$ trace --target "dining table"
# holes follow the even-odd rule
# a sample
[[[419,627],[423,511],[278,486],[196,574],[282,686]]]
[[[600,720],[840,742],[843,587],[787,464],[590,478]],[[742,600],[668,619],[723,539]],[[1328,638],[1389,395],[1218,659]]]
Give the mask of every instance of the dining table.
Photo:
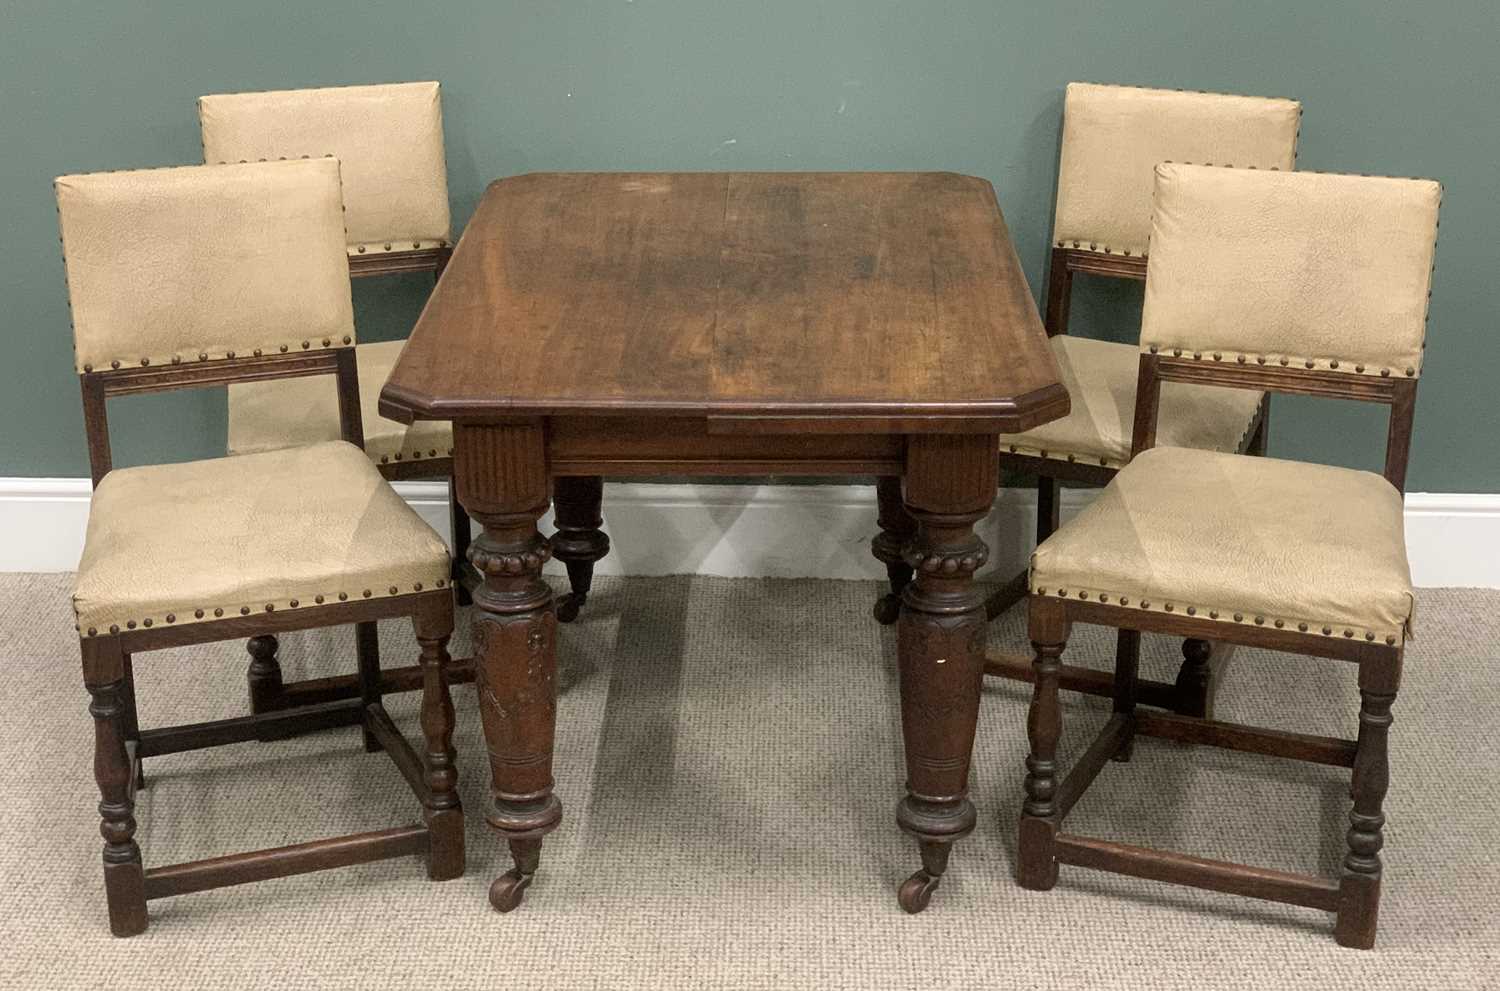
[[[976,576],[989,552],[973,527],[990,509],[1000,483],[997,439],[1066,415],[1070,403],[992,186],[981,178],[944,172],[688,172],[680,173],[535,173],[489,184],[380,396],[381,415],[400,421],[449,420],[454,426],[454,482],[460,503],[483,530],[461,549],[472,566],[476,693],[493,781],[487,821],[507,843],[513,865],[491,884],[489,901],[502,912],[518,907],[539,866],[544,838],[564,817],[552,769],[557,706],[558,609],[543,570],[553,545],[537,528],[558,490],[598,492],[601,478],[652,476],[660,480],[745,476],[900,478],[901,503],[916,525],[898,552],[915,577],[901,593],[896,650],[906,774],[895,821],[917,844],[921,865],[898,889],[899,904],[910,913],[927,907],[956,843],[976,826],[968,781],[983,678],[986,616]],[[785,636],[837,637],[840,631],[787,629]],[[613,537],[649,541],[650,533]]]

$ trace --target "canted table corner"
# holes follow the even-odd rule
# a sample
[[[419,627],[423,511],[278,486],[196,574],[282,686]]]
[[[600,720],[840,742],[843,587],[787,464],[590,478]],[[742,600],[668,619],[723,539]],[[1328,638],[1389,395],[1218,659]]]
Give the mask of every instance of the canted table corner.
[[[902,500],[916,527],[900,553],[916,578],[904,591],[897,637],[908,792],[898,805],[898,822],[919,844],[922,867],[900,887],[900,904],[909,912],[926,907],[954,845],[976,822],[967,790],[983,668],[984,600],[971,579],[988,554],[972,525],[989,511],[998,483],[997,434],[1026,430],[1067,413],[1068,400],[992,189],[983,179],[947,173],[571,173],[522,175],[490,184],[381,396],[385,416],[454,420],[454,476],[460,501],[484,529],[466,553],[483,580],[474,593],[478,696],[491,761],[494,801],[487,820],[508,842],[515,866],[494,882],[489,898],[501,912],[517,907],[538,866],[544,836],[562,821],[551,770],[556,713],[556,608],[540,572],[553,547],[536,527],[554,497],[577,523],[560,527],[571,546],[596,547],[599,478],[614,475],[871,475],[902,478]]]

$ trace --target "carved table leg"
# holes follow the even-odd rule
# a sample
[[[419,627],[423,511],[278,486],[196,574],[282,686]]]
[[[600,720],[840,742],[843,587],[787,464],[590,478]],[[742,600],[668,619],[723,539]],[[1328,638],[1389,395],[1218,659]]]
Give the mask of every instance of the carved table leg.
[[[454,625],[452,600],[429,598],[419,609],[415,619],[416,635],[420,645],[423,692],[420,719],[425,745],[425,781],[428,792],[424,817],[429,829],[428,873],[431,880],[448,880],[462,875],[465,861],[463,815],[457,788],[456,756],[452,742],[455,722],[446,669],[450,659],[447,647]]]
[[[1052,844],[1060,824],[1055,801],[1058,784],[1056,754],[1062,720],[1058,696],[1060,660],[1068,634],[1068,624],[1064,606],[1058,601],[1033,596],[1030,603],[1029,633],[1035,652],[1033,693],[1027,720],[1029,751],[1026,761],[1025,796],[1018,834],[1017,879],[1020,886],[1034,890],[1051,890],[1059,873]]]
[[[610,548],[609,537],[600,530],[603,481],[600,476],[565,476],[555,479],[553,501],[557,531],[551,539],[554,556],[566,565],[572,592],[557,603],[558,622],[571,622],[576,618],[590,591],[595,562],[606,556]]]
[[[871,550],[874,557],[886,565],[890,592],[877,600],[873,610],[874,617],[881,625],[889,625],[896,622],[899,612],[902,592],[913,577],[912,567],[904,560],[904,552],[916,533],[917,523],[907,512],[902,500],[900,476],[882,476],[877,478],[878,524],[880,531],[871,541]]]
[[[1362,701],[1357,751],[1353,771],[1353,806],[1347,838],[1348,853],[1344,859],[1334,937],[1341,946],[1370,950],[1375,946],[1381,885],[1384,814],[1383,802],[1389,783],[1388,734],[1393,718],[1390,711],[1396,696],[1397,676],[1387,671],[1372,671],[1369,664],[1361,666],[1360,691]]]
[[[490,903],[501,912],[517,908],[538,867],[542,838],[560,823],[563,808],[553,793],[552,762],[556,714],[556,615],[550,588],[540,575],[551,548],[536,527],[550,500],[544,433],[541,423],[467,425],[455,424],[455,478],[464,507],[485,529],[470,547],[469,558],[485,579],[473,593],[477,696],[491,764],[493,805],[486,821],[507,840],[515,866],[496,880],[490,890]]]
[[[83,645],[84,682],[93,700],[89,708],[95,723],[95,775],[101,798],[98,807],[101,818],[100,831],[104,840],[103,865],[106,897],[111,932],[118,937],[142,933],[148,925],[141,852],[133,838],[136,829],[130,788],[132,769],[125,745],[126,682],[123,655],[116,640],[86,640]]]
[[[973,573],[986,562],[988,550],[971,527],[989,511],[997,486],[996,438],[985,435],[916,435],[909,438],[905,487],[906,508],[919,527],[905,555],[916,579],[904,589],[898,627],[898,654],[903,733],[907,770],[907,794],[898,805],[897,820],[901,828],[918,841],[923,867],[901,885],[897,901],[909,914],[924,910],[946,867],[952,844],[974,829],[976,814],[968,795],[969,770],[983,678],[985,619],[982,594],[973,581]]]

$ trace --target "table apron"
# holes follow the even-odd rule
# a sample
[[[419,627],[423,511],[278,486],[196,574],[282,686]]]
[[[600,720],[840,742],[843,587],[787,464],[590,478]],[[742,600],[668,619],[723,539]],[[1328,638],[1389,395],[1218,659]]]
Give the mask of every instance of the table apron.
[[[706,419],[676,418],[569,417],[550,419],[547,431],[549,471],[554,475],[637,476],[641,475],[734,476],[775,475],[901,475],[904,469],[906,438],[899,434],[727,434],[712,432]]]

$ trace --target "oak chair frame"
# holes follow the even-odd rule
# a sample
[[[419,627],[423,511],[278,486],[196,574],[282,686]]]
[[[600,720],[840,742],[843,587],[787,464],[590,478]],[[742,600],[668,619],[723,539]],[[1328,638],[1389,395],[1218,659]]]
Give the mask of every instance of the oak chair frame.
[[[1034,649],[1024,804],[1020,820],[1017,877],[1022,887],[1047,891],[1057,882],[1059,863],[1320,909],[1336,915],[1335,938],[1344,947],[1370,948],[1374,946],[1381,881],[1382,805],[1389,779],[1387,735],[1402,668],[1404,642],[1354,638],[1352,631],[1279,629],[1262,625],[1262,621],[1227,623],[1032,592],[1029,598],[1029,635]],[[1336,881],[1105,841],[1061,831],[1066,816],[1107,762],[1128,761],[1135,736],[1147,736],[1352,769],[1350,826],[1341,876]],[[1140,712],[1137,670],[1140,634],[1144,631],[1341,660],[1356,664],[1362,701],[1358,741],[1281,731],[1166,713]],[[1404,492],[1417,385],[1415,377],[1377,377],[1249,363],[1242,356],[1233,363],[1153,353],[1141,355],[1131,456],[1154,446],[1161,381],[1174,381],[1381,403],[1390,407],[1384,478]],[[1067,776],[1059,782],[1055,750],[1060,732],[1061,655],[1074,622],[1116,627],[1121,641],[1112,685],[1113,715]]]
[[[1189,716],[1211,716],[1215,689],[1232,653],[1232,646],[1191,638],[1183,642],[1183,662],[1174,683],[1143,679],[1138,682],[1138,702]],[[1073,278],[1076,273],[1144,282],[1147,269],[1147,256],[1105,252],[1057,243],[1050,252],[1044,325],[1048,338],[1068,334]],[[1036,545],[1043,543],[1060,525],[1061,482],[1067,481],[1093,487],[1106,486],[1119,469],[1071,459],[1066,461],[1002,450],[999,454],[1000,469],[1036,478],[1037,502]],[[901,558],[901,548],[914,528],[902,509],[898,478],[877,479],[880,533],[872,541],[872,554],[886,566],[891,591],[875,603],[874,616],[884,625],[894,622],[901,592],[913,574]],[[1059,672],[1060,688],[1107,698],[1113,695],[1113,679],[1108,672],[1065,664]],[[985,675],[1030,683],[1034,675],[1030,658],[1018,653],[991,648],[986,653]],[[1027,597],[1027,569],[1023,568],[986,599],[986,618],[994,619]],[[1254,416],[1238,453],[1264,456],[1267,448],[1270,414],[1268,392]]]
[[[454,712],[447,685],[452,676],[447,646],[454,624],[452,591],[439,588],[409,595],[319,605],[311,609],[270,611],[174,626],[128,623],[126,629],[80,631],[84,677],[95,722],[95,774],[99,789],[106,894],[111,930],[116,936],[136,935],[147,928],[147,900],[418,853],[427,854],[429,878],[440,881],[461,876],[464,865],[463,822],[452,743]],[[144,785],[143,758],[253,740],[276,740],[312,730],[359,724],[368,751],[385,750],[423,807],[422,823],[147,869],[135,840],[134,795]],[[276,633],[355,623],[359,670],[353,696],[261,710],[248,716],[151,729],[139,727],[132,659],[139,652],[249,637],[251,698],[272,696],[280,685]],[[362,447],[363,435],[354,350],[345,348],[91,371],[79,374],[93,486],[113,467],[105,402],[114,396],[330,373],[337,379],[341,438]],[[375,647],[376,620],[410,616],[422,649],[416,667],[382,676]],[[426,753],[417,754],[386,711],[380,697],[387,691],[407,689],[412,671],[424,694],[420,713]]]

